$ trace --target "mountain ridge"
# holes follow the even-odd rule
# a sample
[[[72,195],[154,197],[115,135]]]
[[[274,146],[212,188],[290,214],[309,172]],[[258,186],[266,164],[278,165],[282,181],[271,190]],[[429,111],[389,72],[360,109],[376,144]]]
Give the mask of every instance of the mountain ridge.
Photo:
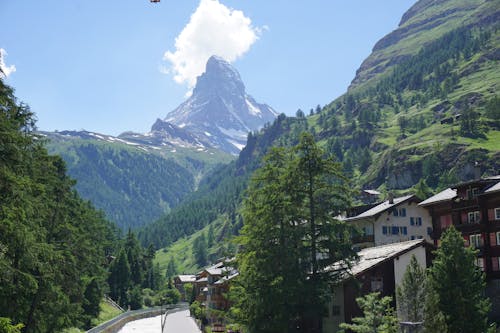
[[[197,82],[190,97],[173,110],[162,120],[166,123],[171,123],[190,132],[203,142],[207,142],[212,146],[233,154],[238,154],[245,144],[249,132],[258,130],[277,116],[277,112],[265,104],[257,103],[253,97],[246,93],[245,86],[237,70],[221,57],[211,56],[207,62],[205,72],[197,78]]]

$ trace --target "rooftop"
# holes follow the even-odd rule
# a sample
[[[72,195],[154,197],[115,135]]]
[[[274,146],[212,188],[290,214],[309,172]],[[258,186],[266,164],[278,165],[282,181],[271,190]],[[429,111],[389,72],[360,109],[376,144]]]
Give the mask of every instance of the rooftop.
[[[355,276],[368,270],[385,261],[403,254],[408,251],[414,248],[425,245],[426,243],[424,239],[414,240],[390,244],[374,247],[366,248],[358,252],[359,260],[351,263],[352,267],[347,270],[350,275]],[[340,269],[345,266],[345,262],[337,262],[331,266],[331,269]]]
[[[424,206],[437,203],[451,200],[457,196],[457,193],[456,189],[446,188],[448,189],[446,189],[427,199],[419,203],[420,206]]]
[[[196,281],[196,276],[194,275],[178,275],[179,280],[183,283],[190,283]]]
[[[499,182],[492,186],[486,190],[485,191],[484,193],[491,193],[495,192],[500,191],[500,180]]]
[[[344,219],[346,220],[344,221],[352,221],[370,217],[372,217],[385,211],[404,202],[413,197],[415,196],[413,195],[409,195],[405,196],[396,198],[393,199],[393,203],[389,203],[389,199],[364,212],[356,216]]]

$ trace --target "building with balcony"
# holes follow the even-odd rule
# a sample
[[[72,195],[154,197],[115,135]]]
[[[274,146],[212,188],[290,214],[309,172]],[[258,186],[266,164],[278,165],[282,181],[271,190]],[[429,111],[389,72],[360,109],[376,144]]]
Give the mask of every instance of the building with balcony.
[[[388,200],[375,204],[355,207],[348,212],[348,217],[343,220],[352,224],[358,228],[361,234],[353,238],[353,243],[355,247],[359,249],[404,241],[419,239],[424,239],[429,242],[433,241],[431,237],[432,229],[431,218],[428,211],[417,204],[421,201],[414,195],[409,195],[395,198],[390,196]]]
[[[426,208],[431,216],[433,228],[432,238],[435,245],[439,245],[439,240],[443,231],[452,225],[461,232],[464,238],[465,245],[478,249],[477,265],[485,272],[487,283],[487,293],[493,304],[492,318],[500,321],[500,175],[491,177],[464,182],[453,186],[421,202],[419,206]]]

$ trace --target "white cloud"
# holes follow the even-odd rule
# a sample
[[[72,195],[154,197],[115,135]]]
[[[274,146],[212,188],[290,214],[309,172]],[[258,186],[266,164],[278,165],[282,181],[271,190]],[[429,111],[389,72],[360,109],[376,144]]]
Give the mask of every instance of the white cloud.
[[[0,48],[0,67],[1,71],[0,73],[0,77],[7,77],[11,74],[16,71],[16,67],[13,65],[7,66],[4,61],[4,59],[7,54],[7,52],[2,48]]]
[[[204,72],[206,63],[210,56],[217,55],[231,63],[246,53],[257,39],[263,29],[252,26],[251,20],[241,11],[228,8],[217,0],[201,0],[199,6],[192,15],[189,22],[175,40],[175,52],[167,51],[164,55],[164,59],[172,64],[168,71],[161,70],[174,75],[174,80],[180,84],[186,84],[191,90],[195,85],[197,76]]]

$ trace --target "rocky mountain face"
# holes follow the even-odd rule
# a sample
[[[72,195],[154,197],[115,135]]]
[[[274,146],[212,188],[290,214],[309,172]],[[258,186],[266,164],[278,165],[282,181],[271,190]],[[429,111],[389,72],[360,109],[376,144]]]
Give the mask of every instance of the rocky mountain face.
[[[168,133],[184,131],[184,134],[189,133],[194,140],[201,144],[211,146],[233,154],[238,154],[246,143],[248,133],[260,129],[266,123],[271,122],[277,117],[277,112],[267,105],[256,102],[250,95],[246,93],[244,84],[236,69],[220,57],[212,56],[207,63],[205,73],[198,77],[196,85],[190,98],[168,114],[164,120],[157,120],[152,129],[153,136],[161,136]]]
[[[445,34],[459,27],[474,27],[479,28],[500,21],[500,12],[498,8],[498,2],[489,0],[420,0],[413,5],[403,16],[397,29],[380,39],[374,46],[371,54],[363,62],[357,71],[349,89],[354,89],[380,76],[396,65],[404,62],[416,54],[424,44],[441,37]]]

